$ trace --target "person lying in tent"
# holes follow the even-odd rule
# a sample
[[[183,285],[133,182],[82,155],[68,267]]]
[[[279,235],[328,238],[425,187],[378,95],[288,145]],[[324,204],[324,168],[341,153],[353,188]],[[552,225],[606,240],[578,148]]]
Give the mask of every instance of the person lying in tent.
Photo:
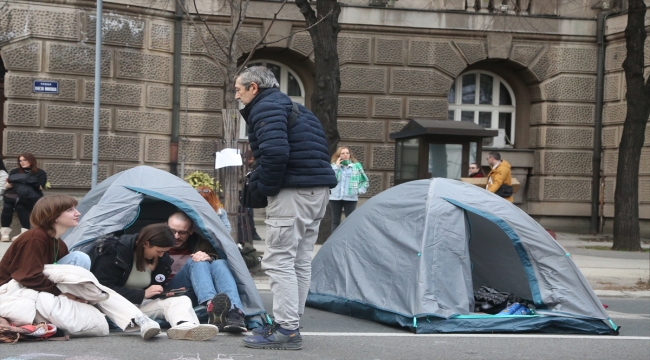
[[[229,268],[227,261],[219,258],[218,252],[208,240],[200,237],[194,230],[192,221],[184,212],[177,212],[168,217],[167,224],[174,234],[176,241],[169,253],[174,262],[172,266],[172,278],[167,288],[186,288],[191,299],[196,303],[206,306],[210,323],[216,325],[222,331],[234,333],[247,332],[242,305],[235,280]]]

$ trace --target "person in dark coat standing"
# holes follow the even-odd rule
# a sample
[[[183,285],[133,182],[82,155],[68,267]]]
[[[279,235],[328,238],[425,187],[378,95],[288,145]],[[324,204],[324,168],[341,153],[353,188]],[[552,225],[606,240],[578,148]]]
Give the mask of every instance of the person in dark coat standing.
[[[240,111],[247,124],[248,137],[256,166],[253,170],[249,185],[253,198],[269,200],[266,210],[266,250],[261,264],[270,278],[270,285],[273,296],[273,311],[276,323],[253,331],[254,335],[244,338],[245,346],[263,349],[302,349],[302,338],[299,331],[300,317],[303,313],[311,278],[311,263],[313,250],[318,234],[319,226],[328,205],[329,190],[338,184],[331,166],[328,146],[324,130],[319,120],[303,106],[298,106],[299,114],[290,127],[289,120],[293,110],[293,104],[290,98],[279,90],[279,85],[272,71],[261,65],[245,69],[235,80],[235,97],[246,106]]]
[[[5,187],[6,189],[3,198],[4,202],[0,220],[2,227],[0,231],[1,236],[0,241],[8,241],[11,230],[10,226],[13,218],[14,209],[17,213],[21,226],[21,233],[12,238],[12,241],[22,234],[30,229],[30,215],[35,204],[43,195],[43,190],[47,182],[47,176],[45,172],[37,167],[37,161],[34,155],[30,153],[24,153],[17,157],[17,168],[10,171]]]

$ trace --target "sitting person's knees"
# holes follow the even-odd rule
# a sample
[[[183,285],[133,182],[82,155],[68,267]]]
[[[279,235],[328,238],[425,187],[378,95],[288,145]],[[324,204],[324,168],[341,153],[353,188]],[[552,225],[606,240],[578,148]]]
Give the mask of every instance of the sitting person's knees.
[[[90,257],[86,253],[79,251],[74,251],[70,253],[74,258],[75,265],[85,268],[86,270],[90,270],[91,266],[91,261]]]

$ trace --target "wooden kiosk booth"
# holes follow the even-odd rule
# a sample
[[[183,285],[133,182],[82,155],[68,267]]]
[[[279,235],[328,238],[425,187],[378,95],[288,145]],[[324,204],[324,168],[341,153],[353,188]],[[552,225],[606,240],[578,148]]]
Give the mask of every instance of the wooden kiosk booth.
[[[498,130],[492,129],[486,129],[472,122],[425,119],[412,119],[398,132],[390,134],[390,138],[395,140],[395,163],[394,184],[396,185],[413,180],[439,177],[459,180],[468,176],[469,164],[473,162],[481,163],[483,138],[498,136]]]

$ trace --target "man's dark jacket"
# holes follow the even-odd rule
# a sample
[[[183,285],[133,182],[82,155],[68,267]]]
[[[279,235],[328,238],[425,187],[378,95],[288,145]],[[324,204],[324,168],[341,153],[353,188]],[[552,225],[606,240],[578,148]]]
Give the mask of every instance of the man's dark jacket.
[[[134,304],[140,304],[144,301],[145,289],[134,289],[125,287],[135,259],[135,242],[138,234],[128,234],[122,235],[118,238],[111,234],[97,239],[96,248],[95,247],[96,254],[91,267],[92,272],[101,284],[110,288],[115,291]],[[164,287],[169,281],[169,277],[173,261],[166,251],[162,258],[160,258],[157,266],[151,273],[151,280],[150,285],[159,285]]]
[[[277,88],[269,88],[263,90],[240,111],[247,124],[247,131],[251,149],[257,166],[251,175],[250,189],[254,197],[260,199],[278,194],[282,188],[336,187],[337,182],[334,172],[331,167],[328,146],[324,130],[319,120],[305,106],[299,105],[300,112],[294,125],[287,131],[288,119],[292,111],[292,100]]]

